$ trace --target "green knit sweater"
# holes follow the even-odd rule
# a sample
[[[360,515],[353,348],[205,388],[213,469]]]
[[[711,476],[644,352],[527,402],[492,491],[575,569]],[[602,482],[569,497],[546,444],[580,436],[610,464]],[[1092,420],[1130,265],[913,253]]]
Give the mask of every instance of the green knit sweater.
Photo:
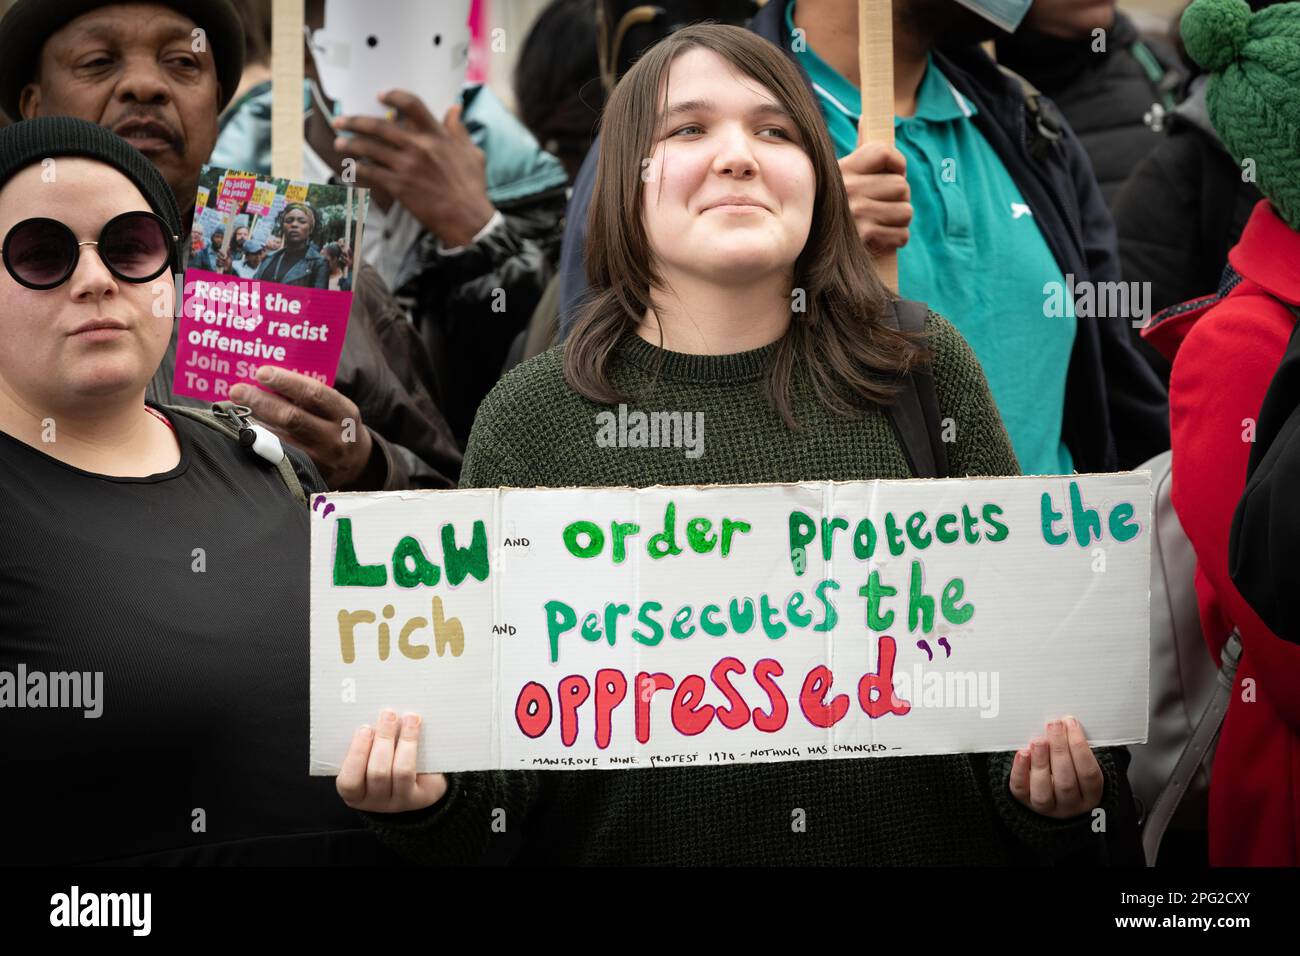
[[[448,795],[429,810],[393,815],[365,814],[382,838],[412,860],[461,864],[504,855],[520,863],[632,864],[982,864],[1076,860],[1101,863],[1117,858],[1116,830],[1125,831],[1124,849],[1136,846],[1124,750],[1099,753],[1106,776],[1106,834],[1095,833],[1090,815],[1063,822],[1040,816],[1016,802],[1007,788],[1011,754],[845,759],[706,767],[573,771],[515,771],[450,774]],[[886,415],[878,410],[856,420],[837,417],[818,405],[805,381],[797,380],[795,410],[801,429],[792,432],[762,398],[759,379],[774,346],[729,356],[667,353],[630,334],[619,343],[612,365],[613,379],[628,397],[629,410],[703,412],[704,453],[688,458],[682,448],[610,448],[596,443],[598,406],[577,395],[564,383],[562,346],[539,356],[507,374],[480,406],[465,459],[461,487],[611,486],[889,479],[912,477]],[[1019,467],[975,356],[951,325],[932,313],[928,323],[940,411],[956,425],[949,456],[952,475],[1014,475]]]

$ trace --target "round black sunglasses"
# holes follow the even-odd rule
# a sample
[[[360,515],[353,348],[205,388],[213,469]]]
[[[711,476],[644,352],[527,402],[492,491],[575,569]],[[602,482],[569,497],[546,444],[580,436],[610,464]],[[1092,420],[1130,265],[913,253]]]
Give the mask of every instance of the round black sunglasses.
[[[95,245],[101,260],[115,278],[132,283],[141,283],[154,279],[166,271],[172,259],[177,238],[160,217],[148,211],[131,211],[113,217],[102,228],[97,241],[78,241],[72,229],[60,221],[44,217],[31,218],[18,223],[9,231],[0,250],[7,271],[19,284],[40,291],[56,288],[68,280],[77,268],[82,246]]]

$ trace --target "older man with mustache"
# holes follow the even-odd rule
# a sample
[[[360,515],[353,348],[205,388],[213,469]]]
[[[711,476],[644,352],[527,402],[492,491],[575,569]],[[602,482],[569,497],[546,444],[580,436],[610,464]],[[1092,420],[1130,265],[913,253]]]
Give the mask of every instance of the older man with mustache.
[[[189,231],[201,168],[213,149],[218,133],[217,117],[237,89],[244,60],[244,33],[239,17],[228,0],[162,0],[156,3],[118,3],[111,0],[18,0],[0,22],[0,107],[14,119],[64,115],[93,121],[126,139],[155,165],[174,193]],[[408,357],[420,341],[405,332],[400,311],[378,275],[358,273],[351,320],[335,389],[293,372],[263,367],[258,380],[275,392],[253,389],[239,395],[272,430],[309,453],[331,488],[355,490],[454,486],[462,455],[426,386],[419,359]],[[147,395],[156,401],[195,404],[172,394],[176,332]]]
[[[216,140],[215,114],[228,103],[237,86],[245,57],[242,26],[229,4],[187,0],[162,5],[151,3],[107,4],[93,0],[65,0],[59,4],[17,3],[5,19],[1,46],[5,70],[0,82],[0,105],[16,119],[44,115],[69,115],[91,120],[123,137],[153,162],[170,185],[184,214],[191,215],[200,170]]]

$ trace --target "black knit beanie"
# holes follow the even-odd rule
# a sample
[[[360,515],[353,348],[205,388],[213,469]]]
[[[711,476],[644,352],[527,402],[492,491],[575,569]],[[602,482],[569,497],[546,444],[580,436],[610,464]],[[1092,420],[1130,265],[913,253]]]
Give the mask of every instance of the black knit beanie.
[[[48,158],[75,156],[97,160],[119,171],[136,185],[153,211],[165,222],[173,235],[181,233],[181,219],[173,192],[155,166],[124,139],[93,123],[70,117],[38,117],[0,128],[0,190],[17,173]],[[174,262],[173,268],[179,270],[179,262]],[[180,243],[174,243],[178,253]]]
[[[19,103],[22,90],[35,78],[42,50],[48,38],[80,16],[102,7],[121,4],[127,0],[17,0],[0,21],[0,108],[14,120],[21,118]],[[222,94],[219,109],[224,109],[233,97],[242,76],[245,53],[243,23],[229,0],[151,0],[187,17],[205,31],[208,48],[212,53]]]

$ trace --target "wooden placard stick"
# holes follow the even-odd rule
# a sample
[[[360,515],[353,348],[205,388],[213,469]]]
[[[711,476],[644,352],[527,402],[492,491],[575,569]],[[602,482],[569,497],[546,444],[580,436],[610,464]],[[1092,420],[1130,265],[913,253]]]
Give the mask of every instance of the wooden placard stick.
[[[251,242],[254,234],[259,223],[261,216],[256,214],[249,213],[250,218],[248,225],[248,237],[245,242]]]
[[[353,213],[354,191],[353,187],[348,186],[346,192],[346,209],[345,228],[343,234],[343,245],[350,250],[351,250]],[[344,276],[350,275],[350,268],[346,260],[344,263]]]
[[[365,223],[365,216],[361,214],[366,205],[359,191],[357,197],[357,214],[355,218],[355,225],[354,244],[351,249],[353,268],[353,272],[360,268],[356,264],[361,262],[361,253]]]
[[[303,138],[304,16],[304,0],[273,0],[272,19],[272,176],[297,181],[302,178]]]
[[[223,256],[229,255],[231,245],[235,228],[235,224],[238,214],[238,207],[226,213],[224,223],[224,229],[223,240],[220,251]]]
[[[882,142],[891,148],[894,144],[894,86],[891,0],[858,0],[858,39],[862,110],[859,125],[859,142]],[[877,274],[889,289],[896,292],[898,288],[897,254],[892,251],[874,258]]]

